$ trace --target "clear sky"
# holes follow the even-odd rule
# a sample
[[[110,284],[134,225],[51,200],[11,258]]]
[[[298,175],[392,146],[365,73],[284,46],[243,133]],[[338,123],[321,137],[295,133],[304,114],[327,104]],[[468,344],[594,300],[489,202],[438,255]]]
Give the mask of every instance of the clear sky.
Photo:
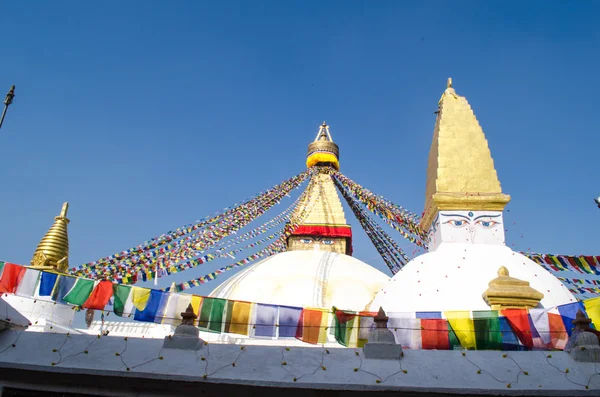
[[[38,1],[0,2],[0,96],[14,83],[17,95],[0,132],[0,220],[0,259],[28,264],[36,245],[59,212],[63,201],[70,201],[71,265],[81,264],[132,247],[152,237],[202,217],[303,171],[307,144],[315,137],[319,124],[326,119],[341,150],[342,172],[362,185],[419,214],[423,209],[426,163],[434,125],[437,102],[450,75],[458,93],[468,98],[487,136],[504,191],[512,196],[506,216],[508,244],[515,249],[551,253],[600,255],[600,212],[591,199],[600,194],[597,163],[600,50],[600,2],[587,1],[237,1],[110,1]],[[355,256],[385,269],[363,232],[355,228]],[[178,277],[180,282],[216,269],[214,264]],[[192,291],[207,294],[216,282]],[[399,233],[386,229],[404,246]]]

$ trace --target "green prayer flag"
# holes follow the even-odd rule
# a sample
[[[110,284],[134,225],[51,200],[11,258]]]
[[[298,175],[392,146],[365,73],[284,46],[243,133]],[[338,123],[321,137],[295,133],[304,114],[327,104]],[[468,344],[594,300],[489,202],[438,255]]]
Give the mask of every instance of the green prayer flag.
[[[476,345],[478,350],[501,350],[502,346],[502,336],[500,330],[500,323],[497,311],[473,311],[472,313],[475,332]]]
[[[227,303],[226,299],[210,298],[203,298],[202,305],[200,312],[199,327],[206,331],[219,333],[222,332],[223,326],[223,316]]]
[[[80,306],[84,304],[89,297],[92,292],[94,287],[95,281],[86,279],[78,278],[75,284],[63,298],[64,301],[71,304]]]
[[[117,284],[113,284],[113,295],[114,299],[113,310],[116,315],[122,317],[126,303],[131,292],[131,286],[121,285]]]
[[[336,311],[334,316],[335,322],[335,337],[336,341],[344,346],[349,347],[355,347],[350,344],[356,345],[356,340],[352,344],[351,336],[354,329],[359,318],[355,313],[351,313],[340,311]]]

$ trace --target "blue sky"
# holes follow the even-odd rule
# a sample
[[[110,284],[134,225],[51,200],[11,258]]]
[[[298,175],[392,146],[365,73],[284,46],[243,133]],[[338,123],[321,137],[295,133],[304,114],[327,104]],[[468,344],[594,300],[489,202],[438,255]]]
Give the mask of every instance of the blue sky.
[[[504,191],[513,197],[506,214],[508,243],[515,249],[568,254],[600,254],[598,221],[600,213],[591,199],[600,193],[596,156],[600,140],[597,131],[600,55],[599,3],[588,1],[555,2],[465,1],[444,2],[356,1],[126,2],[32,1],[3,3],[0,7],[0,25],[6,34],[0,42],[0,95],[15,83],[18,93],[0,132],[2,193],[0,197],[0,259],[25,264],[65,200],[70,202],[71,264],[81,264],[130,247],[157,235],[200,218],[303,171],[307,144],[313,139],[321,122],[326,119],[341,150],[342,172],[364,186],[419,214],[423,207],[426,165],[438,100],[450,75],[458,93],[467,97],[486,133]],[[355,228],[355,256],[384,269],[364,234]],[[211,266],[182,275],[181,281],[215,270]],[[217,285],[208,285],[193,291],[205,294]],[[387,230],[404,246],[399,234]]]

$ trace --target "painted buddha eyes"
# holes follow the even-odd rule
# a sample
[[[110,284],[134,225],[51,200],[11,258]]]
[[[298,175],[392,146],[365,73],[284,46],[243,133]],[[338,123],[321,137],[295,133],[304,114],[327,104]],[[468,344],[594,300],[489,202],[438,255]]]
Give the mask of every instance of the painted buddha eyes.
[[[498,224],[498,222],[491,220],[480,220],[475,223],[485,228],[491,228]]]
[[[445,222],[443,223],[448,224],[449,224],[454,227],[459,228],[461,228],[471,224],[468,220],[460,219],[461,220],[456,219],[452,219]],[[491,220],[476,220],[473,224],[478,225],[486,229],[490,229],[500,223],[499,222]]]
[[[449,224],[455,227],[460,228],[468,224],[469,223],[465,220],[451,220],[444,222],[447,224]]]
[[[311,238],[304,238],[300,240],[303,244],[311,244],[314,242],[323,243],[321,244],[328,245],[333,245],[334,243],[334,241],[330,239],[327,239],[321,240],[318,238],[313,239]]]

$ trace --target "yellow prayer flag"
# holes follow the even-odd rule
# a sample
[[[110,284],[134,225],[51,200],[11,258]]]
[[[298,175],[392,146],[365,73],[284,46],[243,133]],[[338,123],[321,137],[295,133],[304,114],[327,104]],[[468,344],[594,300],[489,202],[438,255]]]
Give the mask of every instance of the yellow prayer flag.
[[[470,349],[475,349],[476,345],[475,333],[473,320],[472,320],[470,311],[448,311],[443,313],[460,342],[463,348]]]
[[[202,301],[203,298],[200,296],[192,295],[192,297],[191,302],[194,313],[199,317],[199,311]]]
[[[600,296],[595,298],[589,299],[583,301],[584,306],[588,316],[591,320],[597,330],[600,329]]]
[[[149,299],[151,290],[146,288],[137,287],[133,286],[131,291],[133,304],[139,311],[143,311],[145,308]]]
[[[248,328],[251,311],[252,307],[252,303],[246,302],[242,302],[234,301],[231,318],[231,323],[229,328],[229,332],[237,334],[248,335]]]

